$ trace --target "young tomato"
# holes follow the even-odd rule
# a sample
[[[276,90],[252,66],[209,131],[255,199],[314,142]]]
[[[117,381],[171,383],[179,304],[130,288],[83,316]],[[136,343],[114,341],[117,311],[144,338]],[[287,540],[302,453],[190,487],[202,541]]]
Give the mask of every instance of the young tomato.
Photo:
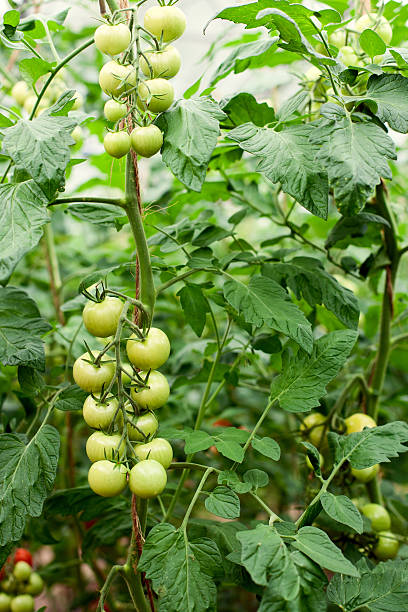
[[[374,531],[386,531],[390,529],[391,525],[391,519],[389,514],[385,508],[379,504],[370,503],[365,505],[361,509],[362,513],[371,521],[371,526]]]
[[[83,417],[85,421],[91,428],[98,429],[107,429],[113,421],[118,408],[118,403],[117,399],[112,397],[103,403],[100,402],[98,396],[89,395],[86,399],[83,406]],[[117,413],[117,421],[120,422],[120,412]]]
[[[13,598],[11,602],[10,607],[11,612],[34,612],[34,601],[32,596],[28,594],[22,594],[24,595],[19,595]]]
[[[131,32],[127,25],[123,24],[111,25],[103,24],[97,28],[94,35],[95,45],[101,52],[112,56],[120,54],[127,49],[131,41]]]
[[[123,65],[113,60],[106,63],[102,68],[99,74],[99,83],[102,90],[109,95],[118,95],[136,86],[136,73],[134,67],[131,65]]]
[[[29,95],[29,89],[25,81],[18,81],[13,87],[11,91],[11,95],[20,106],[24,106],[26,100]]]
[[[395,536],[392,532],[388,531],[382,531],[378,533],[378,540],[373,552],[377,559],[385,561],[389,559],[393,559],[397,556],[399,548],[399,543]]]
[[[17,548],[15,552],[14,558],[14,562],[15,564],[20,561],[24,561],[30,565],[32,566],[33,565],[33,561],[31,553],[26,549],[24,548]]]
[[[349,434],[357,432],[361,432],[365,427],[372,428],[377,426],[376,422],[369,416],[363,413],[354,413],[349,417],[345,419],[346,430],[347,434]]]
[[[121,436],[118,434],[108,435],[100,431],[95,431],[88,439],[86,445],[86,452],[88,457],[93,463],[104,460],[104,459],[117,460],[121,459],[124,453],[126,445],[125,440],[121,440]]]
[[[170,343],[166,334],[160,329],[152,327],[148,332],[145,338],[141,340],[133,333],[127,342],[126,349],[129,360],[136,368],[144,370],[156,369],[162,366],[168,359],[170,352]]]
[[[158,51],[146,51],[143,56],[140,57],[139,64],[141,69],[145,76],[152,78],[162,77],[163,78],[172,78],[179,72],[181,65],[181,56],[178,50],[170,44],[162,50]]]
[[[127,108],[126,104],[121,103],[114,100],[108,100],[104,106],[104,114],[107,120],[112,122],[116,122],[123,118],[127,113]]]
[[[155,497],[163,491],[167,483],[167,475],[165,470],[161,463],[152,459],[148,459],[139,462],[131,469],[129,477],[129,487],[132,492],[139,497],[145,499]]]
[[[97,337],[107,337],[115,334],[118,326],[120,316],[123,309],[123,305],[122,301],[114,297],[107,296],[103,301],[99,302],[90,301],[85,305],[82,316],[86,329],[93,335]]]
[[[346,31],[343,29],[338,29],[330,34],[328,37],[329,43],[335,46],[339,49],[347,44],[346,43]]]
[[[174,100],[174,89],[171,83],[165,79],[161,78],[157,78],[153,79],[149,79],[140,83],[138,89],[138,106],[143,110],[148,110],[154,113],[160,113],[166,111],[172,104]]]
[[[357,66],[361,65],[361,63],[353,48],[350,46],[342,46],[339,51],[342,61],[344,65],[349,66]]]
[[[162,438],[157,438],[146,444],[140,444],[135,446],[135,453],[139,460],[153,459],[161,464],[166,470],[172,462],[173,456],[173,450],[171,444],[166,440]]]
[[[27,581],[32,572],[32,567],[27,562],[23,561],[18,561],[15,565],[13,570],[13,574],[17,581],[22,582]]]
[[[149,158],[159,152],[163,144],[163,134],[157,126],[150,124],[152,125],[141,127],[136,127],[131,133],[131,147],[136,153],[143,157]]]
[[[80,388],[89,393],[100,392],[103,386],[107,386],[111,381],[115,373],[115,364],[108,355],[103,355],[99,365],[92,364],[89,353],[85,353],[75,361],[73,368],[73,377],[75,382]],[[95,359],[98,355],[100,353],[97,351],[91,351]]]
[[[152,412],[148,412],[132,420],[132,424],[128,423],[127,428],[129,439],[133,441],[142,441],[154,434],[155,434],[158,428],[158,420]],[[129,418],[132,416],[128,414]]]
[[[75,144],[77,144],[82,141],[83,135],[82,129],[80,126],[76,126],[72,132],[71,131],[71,136],[75,142]]]
[[[326,418],[323,414],[316,412],[307,416],[300,427],[300,431],[305,433],[305,434],[309,440],[314,446],[319,447],[322,442],[322,438],[324,430],[324,425]]]
[[[382,39],[387,46],[391,42],[392,36],[392,29],[390,24],[387,19],[383,16],[379,17],[376,13],[369,13],[361,16],[354,24],[353,29],[360,33],[367,29],[371,29],[375,31]]]
[[[0,612],[8,612],[10,611],[10,607],[11,601],[12,600],[11,596],[5,593],[1,592],[0,595]]]
[[[351,472],[353,476],[356,480],[360,482],[365,483],[369,482],[375,478],[379,470],[379,464],[374,464],[376,465],[363,469],[359,469],[351,468]]]
[[[169,42],[181,37],[185,30],[186,26],[186,18],[183,12],[178,8],[174,6],[154,6],[147,10],[144,17],[144,27],[159,40],[163,40],[163,42]]]
[[[113,497],[120,494],[125,489],[127,481],[127,472],[125,467],[121,465],[117,465],[107,460],[101,460],[92,464],[88,473],[88,480],[90,488],[97,494],[104,497]]]
[[[149,375],[148,379],[146,383],[147,387],[138,389],[138,387],[132,386],[131,389],[131,394],[132,398],[141,409],[148,410],[154,410],[160,408],[166,403],[170,393],[169,385],[165,376],[158,371],[152,370]],[[142,379],[146,380],[149,372],[145,371],[139,373]]]
[[[35,572],[32,572],[28,580],[28,583],[25,589],[26,593],[36,596],[42,592],[44,588],[44,584],[43,580],[39,574]]]
[[[127,132],[123,131],[117,132],[111,132],[107,134],[104,139],[104,146],[106,153],[113,157],[118,159],[126,155],[130,150],[130,143],[131,145],[130,137]]]

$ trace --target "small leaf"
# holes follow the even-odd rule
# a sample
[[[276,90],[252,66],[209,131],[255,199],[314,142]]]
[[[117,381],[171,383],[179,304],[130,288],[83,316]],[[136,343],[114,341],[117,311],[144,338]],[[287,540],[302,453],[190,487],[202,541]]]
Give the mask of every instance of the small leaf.
[[[326,491],[321,498],[321,502],[324,510],[332,519],[340,523],[344,524],[353,529],[358,533],[363,533],[363,522],[360,514],[357,508],[349,498],[343,495],[336,496]]]
[[[238,495],[230,489],[224,486],[217,486],[205,500],[205,506],[208,511],[223,518],[230,519],[238,518],[240,515],[240,501]]]
[[[214,444],[214,440],[210,435],[203,431],[199,430],[189,433],[185,434],[184,438],[186,442],[185,447],[185,453],[190,454],[205,450]]]
[[[55,407],[59,410],[64,411],[77,411],[82,410],[84,402],[88,394],[85,392],[76,385],[71,385],[65,389],[61,393],[58,397]]]
[[[206,323],[206,315],[209,310],[208,302],[203,293],[202,289],[196,285],[187,284],[176,294],[180,297],[180,301],[184,314],[186,320],[198,337],[201,337],[203,331]]]
[[[383,55],[386,51],[386,46],[382,38],[374,31],[370,29],[366,29],[360,34],[359,39],[359,43],[362,48],[364,52],[372,58],[377,55]]]
[[[251,489],[255,489],[267,486],[269,482],[269,478],[267,473],[261,470],[257,469],[251,469],[244,473],[243,478],[245,482],[251,484]]]
[[[223,471],[218,474],[218,484],[226,485],[237,493],[242,494],[249,492],[251,489],[251,484],[248,482],[242,483],[235,471]]]
[[[244,451],[242,447],[237,442],[229,440],[215,439],[214,443],[218,451],[224,456],[233,461],[240,463],[244,460]]]
[[[279,445],[276,441],[269,437],[259,438],[255,437],[251,443],[252,447],[263,455],[277,462],[280,458],[281,453]]]

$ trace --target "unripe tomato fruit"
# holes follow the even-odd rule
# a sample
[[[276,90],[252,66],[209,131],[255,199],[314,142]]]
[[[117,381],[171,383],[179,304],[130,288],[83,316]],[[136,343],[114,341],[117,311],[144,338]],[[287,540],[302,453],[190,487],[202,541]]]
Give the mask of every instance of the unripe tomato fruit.
[[[107,296],[103,301],[97,302],[89,301],[85,306],[83,312],[83,319],[86,329],[93,335],[97,337],[107,337],[115,334],[118,326],[120,316],[123,309],[123,305],[122,301],[115,297]]]
[[[300,431],[304,432],[307,437],[312,444],[317,447],[321,444],[324,430],[324,425],[326,421],[326,417],[320,413],[316,412],[307,416],[300,427]]]
[[[88,439],[86,445],[86,453],[90,461],[94,463],[105,459],[117,461],[121,459],[124,453],[126,446],[125,440],[121,440],[121,436],[118,434],[107,435],[101,431],[95,431]]]
[[[347,44],[346,43],[346,31],[342,29],[338,29],[329,35],[328,38],[329,43],[335,46],[339,49]]]
[[[179,72],[181,65],[181,56],[178,50],[171,45],[169,45],[160,51],[146,51],[143,56],[140,57],[139,64],[144,75],[150,78],[156,78],[160,77],[165,78],[172,78]]]
[[[143,157],[149,158],[159,152],[163,144],[163,134],[159,128],[153,124],[145,127],[136,127],[131,133],[131,147],[136,153]]]
[[[309,469],[313,471],[314,471],[314,468],[308,456],[306,454],[306,464]],[[322,455],[322,454],[319,453],[320,461],[320,466],[321,470],[324,464],[324,459]]]
[[[30,91],[25,81],[18,81],[13,87],[11,91],[11,95],[20,106],[24,106],[24,104],[28,96]]]
[[[116,122],[123,118],[127,113],[127,108],[126,104],[121,103],[114,100],[108,100],[104,106],[104,114],[107,120],[112,122]]]
[[[28,583],[25,589],[26,593],[36,596],[42,592],[44,588],[44,584],[43,580],[39,574],[33,571],[29,578]]]
[[[153,413],[149,412],[148,413],[141,415],[135,419],[131,419],[135,426],[129,423],[127,424],[127,428],[129,439],[133,441],[142,441],[157,432],[158,426],[158,421]]]
[[[135,446],[135,453],[139,460],[152,459],[158,462],[167,470],[173,459],[173,450],[171,444],[166,440],[162,438],[156,438],[153,440],[145,444],[140,444]]]
[[[99,366],[90,363],[91,359],[88,353],[85,353],[75,361],[73,368],[73,377],[75,382],[80,388],[89,393],[100,392],[103,386],[107,386],[111,381],[115,374],[115,363],[106,354],[102,356]],[[92,351],[93,356],[96,358],[100,351]]]
[[[109,95],[118,95],[136,86],[136,73],[134,67],[131,65],[122,65],[113,60],[106,63],[102,68],[99,74],[99,83],[102,90]]]
[[[37,100],[37,96],[33,95],[29,95],[26,99],[24,103],[24,110],[30,115],[34,107]],[[38,116],[44,110],[49,107],[50,103],[48,99],[43,97],[40,101],[34,116]]]
[[[73,98],[74,102],[72,109],[73,110],[77,110],[81,107],[83,103],[83,99],[81,94],[79,93],[81,92],[76,91]]]
[[[104,403],[100,403],[97,396],[95,397],[89,395],[86,399],[83,406],[83,417],[88,426],[97,429],[107,429],[111,424],[118,409],[118,402],[116,398],[110,398]],[[119,411],[117,417],[117,421],[119,424],[121,414]]]
[[[154,410],[160,408],[166,403],[170,393],[169,385],[165,376],[158,371],[152,369],[146,384],[148,388],[138,388],[134,386],[131,387],[131,394],[132,398],[139,407],[146,410]],[[149,373],[146,371],[138,373],[144,381]]]
[[[20,561],[24,561],[30,565],[32,566],[33,565],[33,561],[31,553],[26,549],[24,548],[17,548],[15,552],[14,558],[14,562],[15,564]]]
[[[163,365],[168,359],[170,352],[170,343],[166,334],[158,328],[151,327],[143,341],[141,340],[133,333],[127,342],[126,349],[129,360],[135,367],[142,370],[157,369]]]
[[[384,16],[378,17],[377,13],[363,14],[354,24],[353,29],[360,33],[367,29],[371,29],[375,31],[382,39],[387,46],[390,43],[392,38],[392,29],[390,24]]]
[[[13,598],[10,606],[11,612],[34,612],[34,601],[32,596],[28,594],[22,594],[24,595],[19,595]]]
[[[131,32],[127,25],[123,24],[112,25],[104,24],[97,28],[94,35],[95,45],[101,52],[112,56],[120,54],[127,49],[131,41]]]
[[[353,476],[356,480],[360,482],[365,483],[369,482],[374,479],[379,471],[379,464],[374,464],[376,465],[363,469],[359,469],[351,468],[351,472]]]
[[[82,130],[80,126],[76,126],[72,132],[71,131],[71,135],[76,144],[77,144],[82,140],[83,134]]]
[[[171,83],[165,79],[161,78],[154,79],[150,79],[140,83],[138,89],[138,105],[142,110],[146,109],[154,113],[159,113],[167,110],[172,104],[174,100],[174,89]]]
[[[15,565],[13,570],[13,574],[16,579],[17,580],[21,582],[27,581],[32,572],[32,567],[27,562],[23,561],[18,561]]]
[[[353,48],[350,46],[344,46],[340,48],[340,54],[342,61],[343,62],[345,66],[359,66],[361,63]]]
[[[385,508],[379,504],[370,503],[365,505],[361,509],[362,513],[371,521],[371,526],[374,531],[386,531],[390,529],[391,525],[391,519],[389,514]]]
[[[0,612],[10,612],[10,608],[11,600],[12,600],[11,596],[5,593],[0,593]]]
[[[186,26],[186,18],[183,12],[178,8],[174,6],[154,6],[147,10],[144,17],[144,27],[159,40],[163,40],[163,42],[170,42],[181,37],[185,30]]]
[[[127,480],[126,475],[127,474],[126,469],[123,465],[118,465],[106,460],[102,460],[94,463],[91,466],[88,473],[88,480],[90,488],[97,494],[104,497],[113,497],[120,494],[125,489]]]
[[[378,533],[378,540],[373,552],[377,559],[385,561],[386,560],[395,558],[397,556],[399,548],[399,542],[395,539],[395,535],[389,531],[383,531]]]
[[[165,489],[167,482],[167,475],[163,466],[158,462],[152,459],[148,459],[139,462],[131,469],[129,477],[129,488],[134,494],[143,499],[155,497],[161,493]]]
[[[349,417],[345,419],[346,430],[347,434],[349,434],[357,432],[361,432],[365,427],[372,428],[377,426],[377,425],[373,418],[368,415],[364,413],[354,413]]]
[[[130,150],[130,143],[131,145],[130,137],[128,133],[124,131],[120,131],[118,132],[112,132],[105,135],[104,142],[104,146],[106,153],[115,158],[118,159],[126,155]]]

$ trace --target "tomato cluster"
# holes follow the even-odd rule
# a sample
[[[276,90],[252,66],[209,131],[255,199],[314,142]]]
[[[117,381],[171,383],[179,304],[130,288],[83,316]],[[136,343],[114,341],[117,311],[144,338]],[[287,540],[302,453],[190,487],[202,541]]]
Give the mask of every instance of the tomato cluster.
[[[146,13],[144,20],[144,31],[152,48],[144,50],[140,48],[139,34],[136,28],[133,36],[128,26],[123,23],[106,23],[97,28],[94,38],[96,47],[102,52],[113,57],[123,53],[121,59],[112,59],[103,66],[99,75],[100,88],[111,98],[105,104],[104,113],[107,120],[116,124],[114,130],[107,133],[104,140],[105,151],[113,157],[120,158],[126,155],[131,149],[142,157],[150,157],[159,152],[163,144],[163,134],[157,125],[153,123],[155,115],[165,111],[171,106],[174,100],[174,89],[169,80],[177,74],[181,65],[181,56],[177,49],[168,43],[182,36],[186,26],[186,20],[182,11],[174,6],[159,6],[150,8]],[[134,61],[131,46],[133,37],[137,38],[137,56]],[[129,116],[128,126],[135,125],[130,134],[124,129],[125,120]],[[138,70],[134,65],[138,61]],[[141,80],[141,72],[145,78]]]
[[[109,348],[116,350],[115,338],[106,352],[90,351],[77,359],[73,368],[73,379],[82,389],[90,393],[83,404],[83,417],[87,424],[96,431],[89,437],[86,446],[87,455],[92,463],[88,475],[89,484],[94,492],[105,497],[110,497],[120,494],[129,482],[130,490],[141,498],[154,497],[163,491],[167,483],[166,471],[173,458],[172,446],[164,439],[154,437],[158,428],[158,421],[154,412],[167,402],[170,390],[166,377],[158,369],[169,359],[170,345],[167,335],[161,330],[153,327],[144,331],[131,323],[134,331],[126,341],[127,364],[108,355]],[[119,344],[123,323],[121,315],[124,305],[120,298],[107,296],[104,291],[102,296],[95,297],[95,301],[88,302],[83,311],[83,318],[86,329],[96,337],[105,338],[118,335]]]
[[[40,594],[44,588],[44,583],[40,575],[32,569],[32,557],[29,551],[23,548],[17,548],[13,559],[8,559],[6,566],[1,571],[0,596],[0,612],[34,612],[34,597]]]

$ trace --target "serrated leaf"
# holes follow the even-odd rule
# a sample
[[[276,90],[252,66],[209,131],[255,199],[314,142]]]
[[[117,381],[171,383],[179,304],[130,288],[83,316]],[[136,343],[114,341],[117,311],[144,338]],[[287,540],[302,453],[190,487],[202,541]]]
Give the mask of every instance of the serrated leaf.
[[[253,62],[256,68],[267,66],[269,57],[276,51],[276,44],[280,37],[271,37],[254,41],[235,46],[231,52],[223,62],[218,67],[211,78],[210,87],[215,85],[233,71],[239,73],[247,69],[251,69]]]
[[[189,433],[185,433],[184,438],[186,442],[185,447],[185,453],[190,454],[205,450],[214,444],[214,440],[210,435],[203,431],[199,430]]]
[[[407,133],[408,129],[408,79],[398,74],[384,74],[380,75],[372,75],[368,81],[366,98],[374,101],[376,105],[374,111],[381,121],[388,123],[391,128],[402,133]]]
[[[224,440],[219,438],[215,438],[214,443],[218,451],[225,457],[239,463],[243,461],[244,457],[244,453],[243,449],[240,444],[232,440]]]
[[[358,577],[359,573],[355,567],[349,560],[345,558],[341,550],[332,542],[327,534],[321,530],[315,527],[307,526],[300,529],[292,545],[319,565],[324,568],[334,572],[338,572],[347,575]]]
[[[276,564],[280,564],[283,554],[282,550],[285,546],[274,528],[266,525],[258,525],[255,529],[238,532],[237,537],[241,544],[241,562],[244,566],[251,576],[255,583],[263,585],[267,584],[270,572],[270,568]]]
[[[38,370],[29,366],[18,366],[18,379],[22,393],[26,395],[34,397],[40,393],[44,389],[45,385],[45,381],[43,377]]]
[[[259,103],[253,95],[245,92],[242,92],[229,99],[221,102],[221,108],[226,114],[228,118],[222,122],[222,127],[235,127],[251,121],[256,126],[264,127],[263,126],[274,121],[275,117],[274,109],[265,102]]]
[[[63,390],[58,397],[57,402],[56,400],[55,408],[62,411],[77,411],[82,410],[84,402],[88,394],[81,389],[76,385],[71,385]]]
[[[326,513],[334,520],[340,523],[344,524],[353,529],[358,533],[363,533],[363,520],[358,510],[351,500],[346,495],[340,495],[336,496],[326,491],[322,496],[320,501]]]
[[[220,517],[227,519],[232,519],[240,517],[240,501],[238,495],[230,489],[224,486],[217,486],[208,496],[205,501],[205,506],[208,511]]]
[[[306,412],[318,406],[320,400],[326,393],[326,386],[339,372],[350,353],[357,338],[356,332],[349,330],[337,330],[319,338],[315,343],[312,354],[310,356],[300,351],[285,364],[282,373],[272,381],[270,398],[278,402],[281,407],[290,412]]]
[[[373,214],[371,213],[363,212],[350,217],[342,217],[331,230],[326,240],[325,247],[329,249],[337,245],[338,248],[345,248],[356,239],[364,237],[370,224],[389,226],[388,221],[378,215]],[[380,228],[378,228],[378,235],[380,235]],[[371,246],[371,240],[367,246]]]
[[[31,85],[35,84],[40,77],[52,71],[54,65],[42,59],[36,57],[34,58],[28,58],[22,59],[19,63],[18,67],[21,75],[24,80]]]
[[[268,437],[260,438],[254,437],[251,443],[253,449],[258,451],[263,455],[277,462],[280,458],[281,453],[279,445],[276,441]]]
[[[198,337],[201,337],[203,331],[206,323],[206,315],[209,310],[208,303],[201,288],[196,285],[185,285],[178,293],[186,321],[191,327]]]
[[[243,476],[244,482],[249,483],[252,489],[255,489],[267,486],[269,482],[269,478],[267,473],[261,470],[257,469],[252,469],[245,472]]]

